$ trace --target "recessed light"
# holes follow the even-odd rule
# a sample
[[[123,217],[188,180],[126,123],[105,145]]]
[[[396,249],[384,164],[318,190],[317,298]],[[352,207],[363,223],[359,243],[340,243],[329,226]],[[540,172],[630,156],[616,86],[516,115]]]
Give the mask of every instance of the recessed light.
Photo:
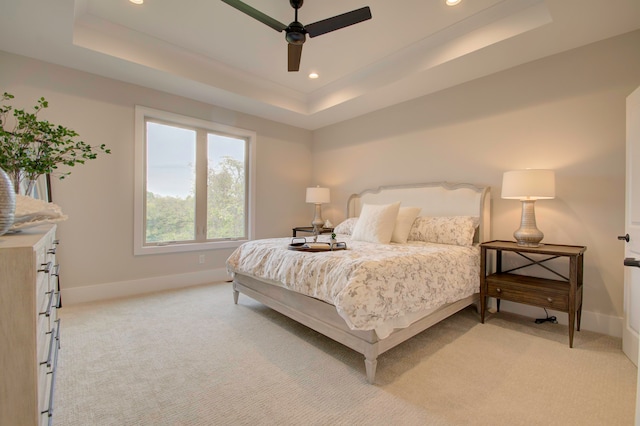
[[[139,5],[144,3],[144,0],[129,0],[131,3]]]
[[[458,4],[462,1],[460,0],[446,0],[446,4],[449,6],[453,6]]]
[[[311,72],[308,77],[311,79],[317,79],[319,76],[319,74],[315,72]]]

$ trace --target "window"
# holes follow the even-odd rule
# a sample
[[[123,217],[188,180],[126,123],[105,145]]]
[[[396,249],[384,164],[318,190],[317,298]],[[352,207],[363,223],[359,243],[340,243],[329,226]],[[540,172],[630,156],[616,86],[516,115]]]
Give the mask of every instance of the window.
[[[236,247],[242,242],[252,238],[253,224],[253,168],[256,136],[254,132],[152,109],[136,105],[135,216],[134,254],[149,254]]]

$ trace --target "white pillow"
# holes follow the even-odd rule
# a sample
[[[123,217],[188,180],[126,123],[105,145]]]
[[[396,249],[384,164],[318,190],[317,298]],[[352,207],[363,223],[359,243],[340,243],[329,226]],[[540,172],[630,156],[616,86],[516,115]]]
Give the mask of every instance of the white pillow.
[[[392,242],[400,243],[405,244],[412,226],[416,218],[419,214],[422,208],[414,207],[401,207],[399,210],[394,229],[392,234],[391,241]]]
[[[386,244],[390,243],[399,209],[400,201],[392,204],[379,205],[371,204],[363,204],[359,218],[353,230],[352,239],[355,240]]]

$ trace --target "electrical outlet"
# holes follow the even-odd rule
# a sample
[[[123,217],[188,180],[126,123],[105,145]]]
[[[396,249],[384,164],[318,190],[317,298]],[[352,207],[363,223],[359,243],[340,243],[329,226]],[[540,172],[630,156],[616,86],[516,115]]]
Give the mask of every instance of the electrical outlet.
[[[205,262],[205,256],[206,255],[203,254],[199,255],[199,262],[200,264],[204,264]]]

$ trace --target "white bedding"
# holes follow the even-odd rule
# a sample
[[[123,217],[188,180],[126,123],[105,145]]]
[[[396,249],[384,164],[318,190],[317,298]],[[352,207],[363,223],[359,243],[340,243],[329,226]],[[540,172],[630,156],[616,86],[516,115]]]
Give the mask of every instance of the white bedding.
[[[391,332],[389,324],[396,326],[417,313],[465,298],[479,291],[479,248],[475,245],[470,247],[419,242],[410,242],[406,244],[380,244],[350,240],[349,236],[339,235],[338,240],[347,242],[348,250],[312,253],[289,250],[290,238],[265,239],[247,242],[234,251],[227,261],[227,268],[232,274],[236,272],[256,277],[332,304],[352,330],[375,330],[382,339]],[[319,241],[328,240],[328,236],[320,236]]]

